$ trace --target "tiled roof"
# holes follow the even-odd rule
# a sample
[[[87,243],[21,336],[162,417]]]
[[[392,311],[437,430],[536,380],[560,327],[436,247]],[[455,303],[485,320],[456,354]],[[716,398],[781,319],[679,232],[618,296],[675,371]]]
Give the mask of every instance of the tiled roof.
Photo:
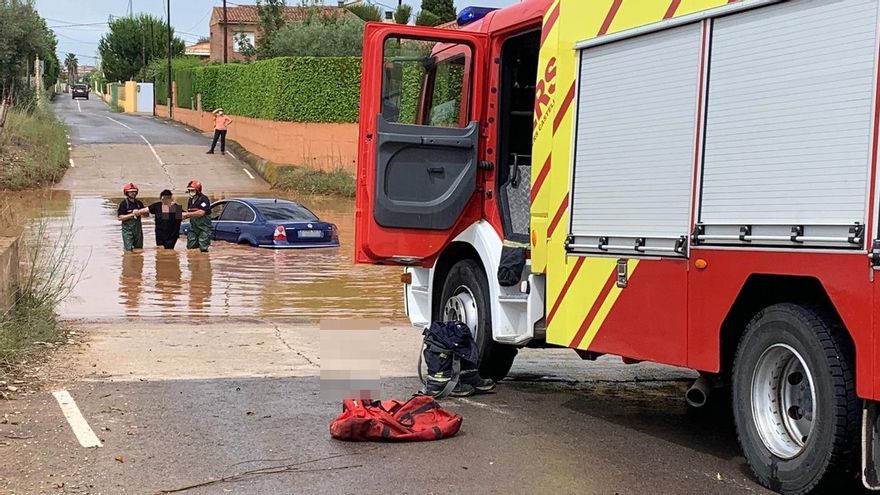
[[[247,24],[259,22],[259,7],[256,5],[227,6],[227,18],[229,23],[243,23]],[[282,8],[282,14],[286,22],[292,22],[301,20],[305,17],[306,9],[302,7],[286,6]],[[223,7],[213,7],[212,18],[211,24],[222,23],[223,19]],[[323,14],[331,11],[338,11],[342,9],[335,7],[319,7]]]
[[[199,55],[206,56],[210,55],[211,47],[209,42],[204,42],[202,43],[198,43],[191,45],[185,47],[185,54],[190,55]]]

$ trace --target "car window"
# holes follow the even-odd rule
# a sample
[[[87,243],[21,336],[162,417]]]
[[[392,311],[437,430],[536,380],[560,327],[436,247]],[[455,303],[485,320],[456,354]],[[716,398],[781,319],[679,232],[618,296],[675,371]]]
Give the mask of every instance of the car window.
[[[318,221],[318,217],[306,208],[296,203],[271,203],[269,204],[262,204],[258,206],[260,211],[268,221]]]
[[[227,204],[226,202],[222,202],[214,205],[211,210],[211,218],[216,220],[220,219],[220,217],[224,209]]]
[[[222,220],[226,221],[249,222],[253,221],[255,219],[255,215],[251,209],[245,204],[238,202],[229,202],[223,212]]]

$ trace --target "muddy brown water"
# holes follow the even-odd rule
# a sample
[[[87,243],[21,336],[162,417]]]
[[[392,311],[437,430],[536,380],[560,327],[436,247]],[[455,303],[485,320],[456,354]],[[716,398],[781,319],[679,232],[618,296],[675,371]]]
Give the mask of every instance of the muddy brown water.
[[[40,198],[17,195],[0,196],[0,202],[14,204],[29,217],[46,217],[50,223],[45,242],[63,238],[65,230],[72,232],[72,261],[83,268],[82,276],[71,295],[61,305],[59,312],[63,318],[95,321],[133,318],[175,321],[210,317],[313,320],[324,318],[376,318],[386,320],[405,318],[399,268],[354,265],[354,201],[349,199],[327,198],[299,199],[322,219],[338,225],[341,246],[337,248],[274,250],[213,241],[209,253],[187,252],[185,238],[180,239],[175,250],[156,249],[152,217],[144,220],[144,251],[123,253],[119,221],[115,217],[119,197],[73,197],[63,192],[53,191]],[[281,193],[271,197],[296,199]],[[147,204],[153,198],[140,198]]]

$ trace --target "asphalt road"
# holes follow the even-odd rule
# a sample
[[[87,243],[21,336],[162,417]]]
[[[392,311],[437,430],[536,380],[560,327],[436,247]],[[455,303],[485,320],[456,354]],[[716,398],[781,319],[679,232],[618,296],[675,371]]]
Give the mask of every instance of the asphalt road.
[[[179,489],[262,468],[271,468],[178,493],[323,494],[354,492],[505,494],[713,494],[768,493],[755,483],[739,451],[729,414],[723,410],[688,412],[682,394],[695,375],[690,371],[648,364],[625,365],[613,357],[586,363],[568,349],[522,350],[509,377],[490,395],[443,401],[443,405],[465,417],[461,433],[450,440],[417,444],[361,444],[332,441],[327,425],[340,411],[340,403],[321,398],[321,335],[314,316],[261,316],[234,311],[206,312],[191,320],[185,312],[142,318],[139,311],[112,321],[84,310],[71,322],[73,343],[56,347],[38,373],[45,379],[41,387],[0,402],[0,493],[150,494]],[[190,176],[208,177],[223,190],[267,193],[265,182],[250,179],[232,157],[205,157],[206,137],[148,117],[111,114],[100,100],[74,103],[62,96],[55,108],[70,126],[75,166],[58,186],[76,196],[102,198],[130,179],[160,190],[170,180],[178,191]],[[382,398],[405,399],[420,388],[415,370],[421,335],[389,310],[389,321],[373,335],[381,360]],[[84,448],[51,392],[69,391],[85,420],[74,427],[93,431],[102,446]],[[242,250],[212,271],[262,263]],[[355,319],[375,289],[352,295],[349,316]],[[192,288],[184,277],[165,295],[185,298]],[[123,290],[123,280],[108,276],[109,292]],[[74,296],[92,298],[97,288],[91,285]],[[157,151],[165,167],[154,156],[147,142]],[[288,263],[306,265],[298,257]],[[353,283],[339,282],[339,291]]]
[[[195,177],[205,183],[206,191],[216,196],[228,193],[246,193],[267,191],[269,186],[249,167],[230,156],[219,155],[219,143],[214,155],[205,155],[210,145],[210,138],[182,126],[150,117],[111,112],[106,104],[94,95],[88,100],[73,100],[67,95],[60,95],[53,106],[56,112],[69,126],[73,166],[56,188],[71,191],[77,195],[96,194],[116,194],[120,196],[123,183],[134,182],[141,188],[141,195],[156,197],[162,189],[167,188],[184,198],[186,183]],[[235,132],[230,131],[230,139]]]

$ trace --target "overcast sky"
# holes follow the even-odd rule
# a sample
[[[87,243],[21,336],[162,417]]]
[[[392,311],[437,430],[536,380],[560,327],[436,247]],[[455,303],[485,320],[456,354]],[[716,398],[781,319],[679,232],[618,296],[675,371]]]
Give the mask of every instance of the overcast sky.
[[[57,35],[59,59],[63,59],[66,53],[75,53],[78,57],[80,65],[95,65],[98,42],[107,29],[106,24],[110,16],[125,16],[128,11],[129,0],[36,0],[37,9]],[[176,34],[188,44],[194,43],[199,37],[208,35],[209,29],[208,23],[212,6],[222,6],[222,0],[171,0],[171,18]],[[166,0],[132,0],[133,11],[148,13],[164,19]],[[456,7],[460,9],[470,5],[497,7],[516,3],[520,0],[454,0]],[[384,7],[395,7],[397,0],[375,0],[371,2]],[[418,10],[421,0],[403,0]],[[236,0],[240,4],[254,4],[256,0]],[[324,0],[329,5],[335,5],[337,0]],[[289,0],[288,4],[293,5],[299,2]],[[228,0],[227,4],[231,5],[233,0]],[[72,26],[70,24],[89,24]]]

